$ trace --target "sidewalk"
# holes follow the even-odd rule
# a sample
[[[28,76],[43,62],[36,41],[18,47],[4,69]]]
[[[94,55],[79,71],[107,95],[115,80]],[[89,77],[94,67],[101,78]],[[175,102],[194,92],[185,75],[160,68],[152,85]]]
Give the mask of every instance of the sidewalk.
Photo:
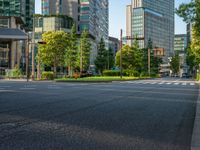
[[[200,88],[199,90],[199,94],[197,102],[196,112],[196,116],[195,119],[193,132],[191,146],[191,150],[200,150]]]

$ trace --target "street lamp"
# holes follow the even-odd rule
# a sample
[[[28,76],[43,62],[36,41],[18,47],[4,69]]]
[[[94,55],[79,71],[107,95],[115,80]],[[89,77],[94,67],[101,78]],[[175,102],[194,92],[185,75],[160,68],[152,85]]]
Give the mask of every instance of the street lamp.
[[[123,45],[122,40],[122,38],[123,32],[121,28],[120,35],[120,50],[121,48],[120,53],[120,76],[121,80],[123,75],[122,74],[122,43]]]

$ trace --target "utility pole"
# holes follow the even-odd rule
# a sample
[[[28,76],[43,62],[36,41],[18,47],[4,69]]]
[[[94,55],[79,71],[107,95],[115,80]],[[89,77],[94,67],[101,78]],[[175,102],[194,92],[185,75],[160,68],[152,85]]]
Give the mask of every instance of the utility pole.
[[[120,35],[120,77],[122,80],[122,38],[123,32],[121,28]]]
[[[150,77],[151,73],[151,65],[150,67],[151,61],[151,51],[149,47],[148,50],[148,73]]]
[[[35,43],[34,45],[35,41],[35,18],[33,15],[33,26],[32,39],[32,44],[33,42],[32,47],[32,80],[34,80],[35,76],[34,78],[35,74]]]
[[[29,80],[29,34],[28,37],[26,45],[26,73],[27,83]]]

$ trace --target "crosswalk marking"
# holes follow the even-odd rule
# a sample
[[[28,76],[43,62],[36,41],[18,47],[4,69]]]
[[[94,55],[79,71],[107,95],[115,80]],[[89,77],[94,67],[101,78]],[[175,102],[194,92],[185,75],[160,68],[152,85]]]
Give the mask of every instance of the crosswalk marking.
[[[123,82],[117,82],[120,83],[137,84],[142,84],[146,85],[147,84],[154,85],[158,84],[156,85],[179,85],[186,86],[187,85],[194,86],[197,84],[193,82],[171,82],[167,81],[169,82],[163,81],[151,81],[153,82],[145,81],[124,81],[126,82],[121,81]]]
[[[170,85],[173,84],[169,82],[165,84]]]
[[[161,85],[165,83],[166,82],[160,82],[159,85]]]
[[[186,83],[182,83],[183,86],[184,84],[184,86],[188,84]]]
[[[177,85],[181,84],[177,82],[175,83],[173,84],[175,85]]]

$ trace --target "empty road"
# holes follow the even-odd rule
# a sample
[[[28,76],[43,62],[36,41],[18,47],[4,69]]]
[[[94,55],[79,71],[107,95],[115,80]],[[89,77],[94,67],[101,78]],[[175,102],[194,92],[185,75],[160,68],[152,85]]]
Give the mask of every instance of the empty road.
[[[190,150],[191,139],[194,121],[196,105],[199,89],[199,84],[191,80],[175,79],[164,79],[144,80],[120,82],[106,83],[65,83],[43,82],[22,82],[0,81],[0,150]]]

